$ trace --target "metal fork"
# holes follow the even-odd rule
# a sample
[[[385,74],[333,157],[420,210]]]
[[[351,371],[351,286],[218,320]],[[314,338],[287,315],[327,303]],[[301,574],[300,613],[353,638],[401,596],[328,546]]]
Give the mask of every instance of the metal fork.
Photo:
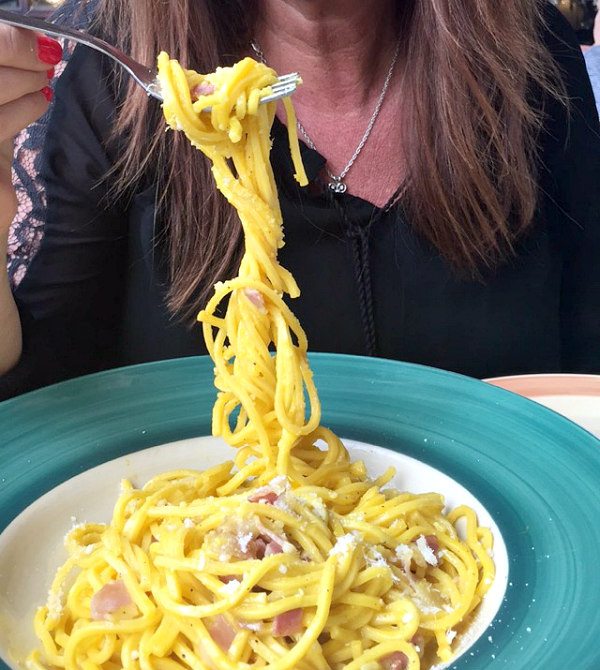
[[[162,96],[156,70],[143,65],[105,41],[80,30],[76,30],[65,26],[56,25],[31,16],[25,16],[0,9],[0,23],[36,31],[54,37],[68,39],[92,48],[108,56],[124,68],[130,75],[150,96],[162,101]],[[300,81],[298,73],[291,73],[279,77],[277,82],[271,86],[272,93],[261,98],[260,102],[265,103],[275,101],[292,94]]]

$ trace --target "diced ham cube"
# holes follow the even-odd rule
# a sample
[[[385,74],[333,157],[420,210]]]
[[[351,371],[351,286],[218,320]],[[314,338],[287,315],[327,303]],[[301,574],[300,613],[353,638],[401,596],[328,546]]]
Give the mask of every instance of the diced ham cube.
[[[225,651],[229,649],[235,638],[236,632],[232,625],[227,620],[224,616],[218,614],[208,628],[210,635],[217,644]]]
[[[408,657],[402,652],[394,652],[384,657],[380,661],[383,670],[405,670],[408,666]]]
[[[271,489],[267,487],[261,487],[247,498],[251,502],[258,503],[263,502],[272,505],[278,500],[279,496],[276,492]]]
[[[411,639],[411,643],[415,648],[419,656],[423,656],[425,649],[425,637],[420,633],[416,633]]]
[[[283,613],[275,617],[273,623],[273,635],[276,637],[283,637],[293,635],[301,631],[302,626],[303,610],[301,609],[295,609]]]
[[[250,301],[261,313],[266,314],[266,307],[263,294],[259,291],[255,289],[251,288],[244,288],[244,294]]]
[[[267,539],[267,541],[271,540],[271,541],[276,543],[282,547],[284,547],[289,544],[285,535],[279,535],[269,529],[259,522],[257,526],[261,533],[261,536]]]
[[[202,96],[209,95],[215,92],[215,86],[206,81],[203,81],[194,87],[191,91],[192,97],[197,99]]]
[[[278,554],[283,553],[283,549],[280,544],[274,541],[271,541],[267,544],[264,555],[266,557]]]
[[[426,535],[425,540],[430,549],[434,552],[434,554],[438,555],[440,550],[440,544],[438,538],[434,535]]]
[[[261,560],[265,557],[275,555],[283,552],[283,547],[279,542],[263,536],[259,536],[247,542],[247,548],[243,555],[243,558],[250,559],[257,559]],[[224,581],[222,576],[220,581]]]
[[[246,552],[244,554],[244,558],[251,559],[263,559],[265,554],[267,543],[262,537],[258,537],[249,541]]]
[[[93,596],[91,600],[91,615],[93,620],[104,620],[107,616],[133,604],[133,601],[123,581],[117,580],[106,584],[98,591]]]

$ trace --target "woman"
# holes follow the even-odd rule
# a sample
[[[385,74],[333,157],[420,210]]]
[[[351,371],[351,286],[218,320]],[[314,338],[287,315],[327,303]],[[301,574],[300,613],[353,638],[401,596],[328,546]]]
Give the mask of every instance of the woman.
[[[424,363],[477,376],[552,371],[600,372],[600,195],[600,139],[590,86],[576,40],[556,10],[546,3],[487,0],[258,0],[254,2],[181,1],[163,5],[150,0],[102,0],[95,9],[95,29],[127,48],[138,60],[150,63],[161,48],[203,72],[252,52],[280,72],[299,70],[305,83],[293,98],[302,124],[303,155],[311,184],[303,191],[294,185],[282,122],[275,123],[273,155],[287,233],[281,261],[297,278],[303,295],[292,305],[307,331],[312,349],[374,355]],[[202,353],[201,335],[192,320],[216,279],[232,273],[240,251],[239,227],[231,211],[216,194],[205,160],[179,134],[164,134],[159,106],[118,79],[105,58],[77,47],[58,82],[45,141],[41,173],[47,196],[44,242],[12,298],[3,276],[0,300],[4,336],[0,345],[3,393],[7,396],[67,377],[117,365]],[[29,48],[12,32],[3,31],[2,59],[28,73],[29,89],[38,85]],[[25,104],[14,86],[0,113],[15,122],[10,105]],[[21,119],[25,124],[43,109],[43,95],[30,93],[35,99]],[[7,69],[1,70],[0,89],[9,90]],[[11,199],[5,170],[2,198]]]

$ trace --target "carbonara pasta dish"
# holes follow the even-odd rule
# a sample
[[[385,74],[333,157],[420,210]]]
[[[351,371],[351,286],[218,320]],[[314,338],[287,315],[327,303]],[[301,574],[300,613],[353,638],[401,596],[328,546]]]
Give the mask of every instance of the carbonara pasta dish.
[[[185,69],[162,52],[158,60],[167,124],[182,132],[210,159],[216,185],[239,214],[246,247],[237,277],[216,285],[214,295],[199,315],[207,348],[214,362],[217,397],[214,407],[212,431],[234,448],[232,460],[205,471],[177,471],[157,476],[139,489],[124,480],[110,524],[90,523],[73,528],[65,538],[69,556],[54,578],[46,605],[38,609],[33,626],[42,645],[28,659],[30,669],[64,668],[68,670],[241,670],[264,667],[273,670],[418,670],[452,659],[454,644],[493,581],[492,532],[479,526],[474,511],[464,506],[448,512],[439,493],[413,494],[391,488],[393,469],[371,480],[362,462],[353,462],[339,438],[320,424],[320,404],[307,360],[306,334],[283,299],[300,295],[293,277],[278,262],[277,251],[283,244],[282,219],[270,161],[270,130],[276,111],[276,103],[259,104],[277,78],[274,71],[250,58],[205,76]],[[297,182],[305,184],[292,103],[284,103]]]

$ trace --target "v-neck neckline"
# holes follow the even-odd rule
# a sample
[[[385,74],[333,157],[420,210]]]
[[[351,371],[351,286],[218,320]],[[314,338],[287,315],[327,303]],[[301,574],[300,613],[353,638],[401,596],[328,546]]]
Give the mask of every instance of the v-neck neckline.
[[[372,219],[377,219],[383,214],[399,203],[406,188],[406,179],[392,194],[386,203],[382,206],[377,205],[366,199],[348,192],[341,194],[330,194],[337,199],[339,204],[364,214],[370,213]],[[308,146],[303,139],[299,137],[299,146],[301,156],[309,183],[319,183],[322,189],[322,195],[327,198],[329,197],[327,186],[320,177],[325,169],[327,160],[319,151]],[[273,137],[279,139],[279,147],[285,146],[285,151],[289,152],[287,144],[288,128],[276,115],[273,125]],[[287,171],[281,178],[287,186],[298,185],[293,176],[293,171]],[[292,163],[288,155],[288,160],[282,164]],[[274,143],[274,148],[278,147]],[[279,158],[283,158],[280,153]]]

